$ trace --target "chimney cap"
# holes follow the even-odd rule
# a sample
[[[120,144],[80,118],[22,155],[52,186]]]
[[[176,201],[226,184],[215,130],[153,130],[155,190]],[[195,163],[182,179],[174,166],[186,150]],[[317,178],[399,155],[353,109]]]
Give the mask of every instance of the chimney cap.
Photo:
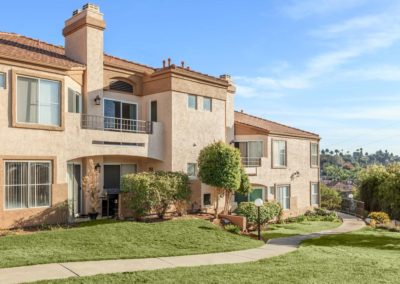
[[[88,10],[93,11],[99,13],[100,13],[100,9],[98,5],[90,3],[88,3],[82,6],[82,10]]]

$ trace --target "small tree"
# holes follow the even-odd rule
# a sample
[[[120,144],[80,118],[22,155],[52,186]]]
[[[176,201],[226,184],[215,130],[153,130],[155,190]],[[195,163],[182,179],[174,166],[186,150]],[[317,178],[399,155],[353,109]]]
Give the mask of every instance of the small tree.
[[[98,170],[96,170],[94,163],[92,159],[90,159],[89,162],[89,169],[86,176],[83,177],[83,188],[86,196],[88,197],[90,205],[90,213],[94,214],[98,213],[97,211],[99,207],[100,201],[99,194],[100,196],[99,187],[99,178],[100,174]]]
[[[323,184],[321,184],[321,207],[324,208],[331,210],[339,209],[341,206],[342,199],[338,192],[334,189],[330,188]]]
[[[221,142],[217,142],[212,144],[211,144],[201,150],[198,160],[200,181],[214,188],[215,208],[215,218],[218,218],[219,197],[227,196],[226,204],[229,202],[233,192],[240,188],[242,174],[241,167],[241,157],[239,151],[231,146]],[[223,210],[226,211],[227,207]]]

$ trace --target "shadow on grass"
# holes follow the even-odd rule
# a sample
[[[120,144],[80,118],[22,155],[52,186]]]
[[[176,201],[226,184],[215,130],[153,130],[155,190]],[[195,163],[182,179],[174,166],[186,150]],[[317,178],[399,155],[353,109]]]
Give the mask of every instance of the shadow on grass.
[[[383,232],[380,230],[372,230],[368,229],[353,233],[337,235],[333,236],[327,236],[322,238],[311,240],[305,241],[303,244],[307,246],[323,246],[327,247],[342,246],[348,247],[369,248],[384,250],[400,251],[400,233],[393,233]]]
[[[96,220],[84,222],[79,223],[77,227],[81,227],[79,228],[86,227],[90,227],[100,225],[111,224],[119,222],[126,222],[126,221],[111,219],[99,219],[101,220]]]

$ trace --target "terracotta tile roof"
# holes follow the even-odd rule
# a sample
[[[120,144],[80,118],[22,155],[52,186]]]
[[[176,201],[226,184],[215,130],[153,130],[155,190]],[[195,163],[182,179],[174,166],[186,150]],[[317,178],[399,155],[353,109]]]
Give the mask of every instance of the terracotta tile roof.
[[[147,71],[153,72],[157,69],[156,68],[146,65],[131,61],[117,57],[111,55],[105,54],[104,55],[104,63],[106,64],[113,65],[117,65],[120,67],[124,67],[128,69],[134,69],[139,67],[142,68]]]
[[[247,125],[259,128],[267,131],[272,134],[285,135],[291,136],[308,138],[319,139],[319,135],[292,127],[268,120],[254,116],[241,112],[235,111],[234,118],[236,122]]]
[[[14,58],[24,61],[32,61],[41,64],[54,66],[66,69],[70,69],[76,67],[83,67],[85,66],[70,59],[65,56],[64,48],[27,37],[13,33],[0,32],[0,57]]]
[[[0,57],[15,58],[24,61],[32,61],[41,64],[50,65],[62,68],[69,69],[76,67],[82,68],[85,66],[65,56],[65,51],[64,47],[54,45],[35,39],[13,33],[4,32],[0,32]],[[145,71],[153,72],[155,68],[141,64],[116,57],[110,55],[104,54],[104,63],[107,64],[120,66],[121,68],[134,69],[141,68]]]

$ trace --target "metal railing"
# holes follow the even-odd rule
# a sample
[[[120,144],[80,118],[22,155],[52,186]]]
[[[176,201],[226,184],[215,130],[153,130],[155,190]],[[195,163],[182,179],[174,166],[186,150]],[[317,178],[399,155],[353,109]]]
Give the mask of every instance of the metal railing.
[[[141,133],[152,134],[153,129],[151,121],[145,121],[129,119],[111,117],[99,116],[95,115],[81,114],[81,127],[84,129],[88,129],[108,131],[128,132],[135,133]]]
[[[242,163],[244,167],[260,167],[261,165],[261,158],[257,157],[242,157]]]

